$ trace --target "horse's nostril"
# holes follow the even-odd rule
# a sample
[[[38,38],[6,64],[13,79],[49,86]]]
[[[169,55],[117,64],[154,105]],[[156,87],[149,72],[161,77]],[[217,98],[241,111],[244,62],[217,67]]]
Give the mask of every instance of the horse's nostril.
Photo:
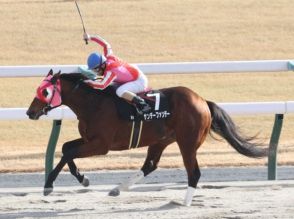
[[[28,110],[26,113],[26,115],[30,116],[32,113],[33,112]]]
[[[35,114],[34,111],[29,111],[29,109],[26,113],[27,116],[31,119],[33,119]]]

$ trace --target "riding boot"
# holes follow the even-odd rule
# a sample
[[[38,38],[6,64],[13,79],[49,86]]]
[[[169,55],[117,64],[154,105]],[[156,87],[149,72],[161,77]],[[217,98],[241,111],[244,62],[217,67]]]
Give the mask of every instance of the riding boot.
[[[145,102],[145,100],[138,96],[134,96],[132,100],[132,103],[134,103],[136,107],[139,114],[141,114],[148,113],[151,109],[151,108],[148,103]]]

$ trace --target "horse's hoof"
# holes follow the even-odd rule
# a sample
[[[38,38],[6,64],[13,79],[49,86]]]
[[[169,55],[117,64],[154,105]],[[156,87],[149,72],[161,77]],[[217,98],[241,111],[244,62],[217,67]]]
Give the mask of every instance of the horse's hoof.
[[[84,175],[83,181],[81,183],[84,187],[88,187],[89,185],[89,179],[85,176]]]
[[[111,190],[108,195],[111,196],[119,196],[120,194],[120,190],[117,188],[115,188]]]
[[[53,187],[48,187],[50,188],[44,188],[43,195],[46,196],[53,192]]]

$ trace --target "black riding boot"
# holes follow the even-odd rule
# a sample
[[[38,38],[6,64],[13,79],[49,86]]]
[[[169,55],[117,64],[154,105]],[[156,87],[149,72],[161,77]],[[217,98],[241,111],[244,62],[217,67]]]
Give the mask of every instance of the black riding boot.
[[[145,100],[138,96],[135,96],[132,101],[132,103],[134,103],[136,107],[139,114],[143,114],[149,112],[151,110],[151,106],[150,108],[149,104],[146,103]]]

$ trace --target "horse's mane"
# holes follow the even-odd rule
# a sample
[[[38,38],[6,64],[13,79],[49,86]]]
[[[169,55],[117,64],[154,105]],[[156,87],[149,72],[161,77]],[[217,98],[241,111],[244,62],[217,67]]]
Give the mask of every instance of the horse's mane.
[[[59,78],[63,80],[69,81],[86,91],[92,93],[96,94],[97,95],[101,94],[112,95],[114,94],[113,87],[110,86],[103,90],[98,90],[93,88],[87,84],[82,81],[87,80],[89,79],[84,75],[80,73],[65,73],[59,75]]]
[[[63,73],[65,74],[60,74],[60,79],[64,79],[65,80],[70,81],[76,84],[77,83],[83,80],[86,80],[87,79],[86,76],[82,75],[84,74],[78,73]]]

